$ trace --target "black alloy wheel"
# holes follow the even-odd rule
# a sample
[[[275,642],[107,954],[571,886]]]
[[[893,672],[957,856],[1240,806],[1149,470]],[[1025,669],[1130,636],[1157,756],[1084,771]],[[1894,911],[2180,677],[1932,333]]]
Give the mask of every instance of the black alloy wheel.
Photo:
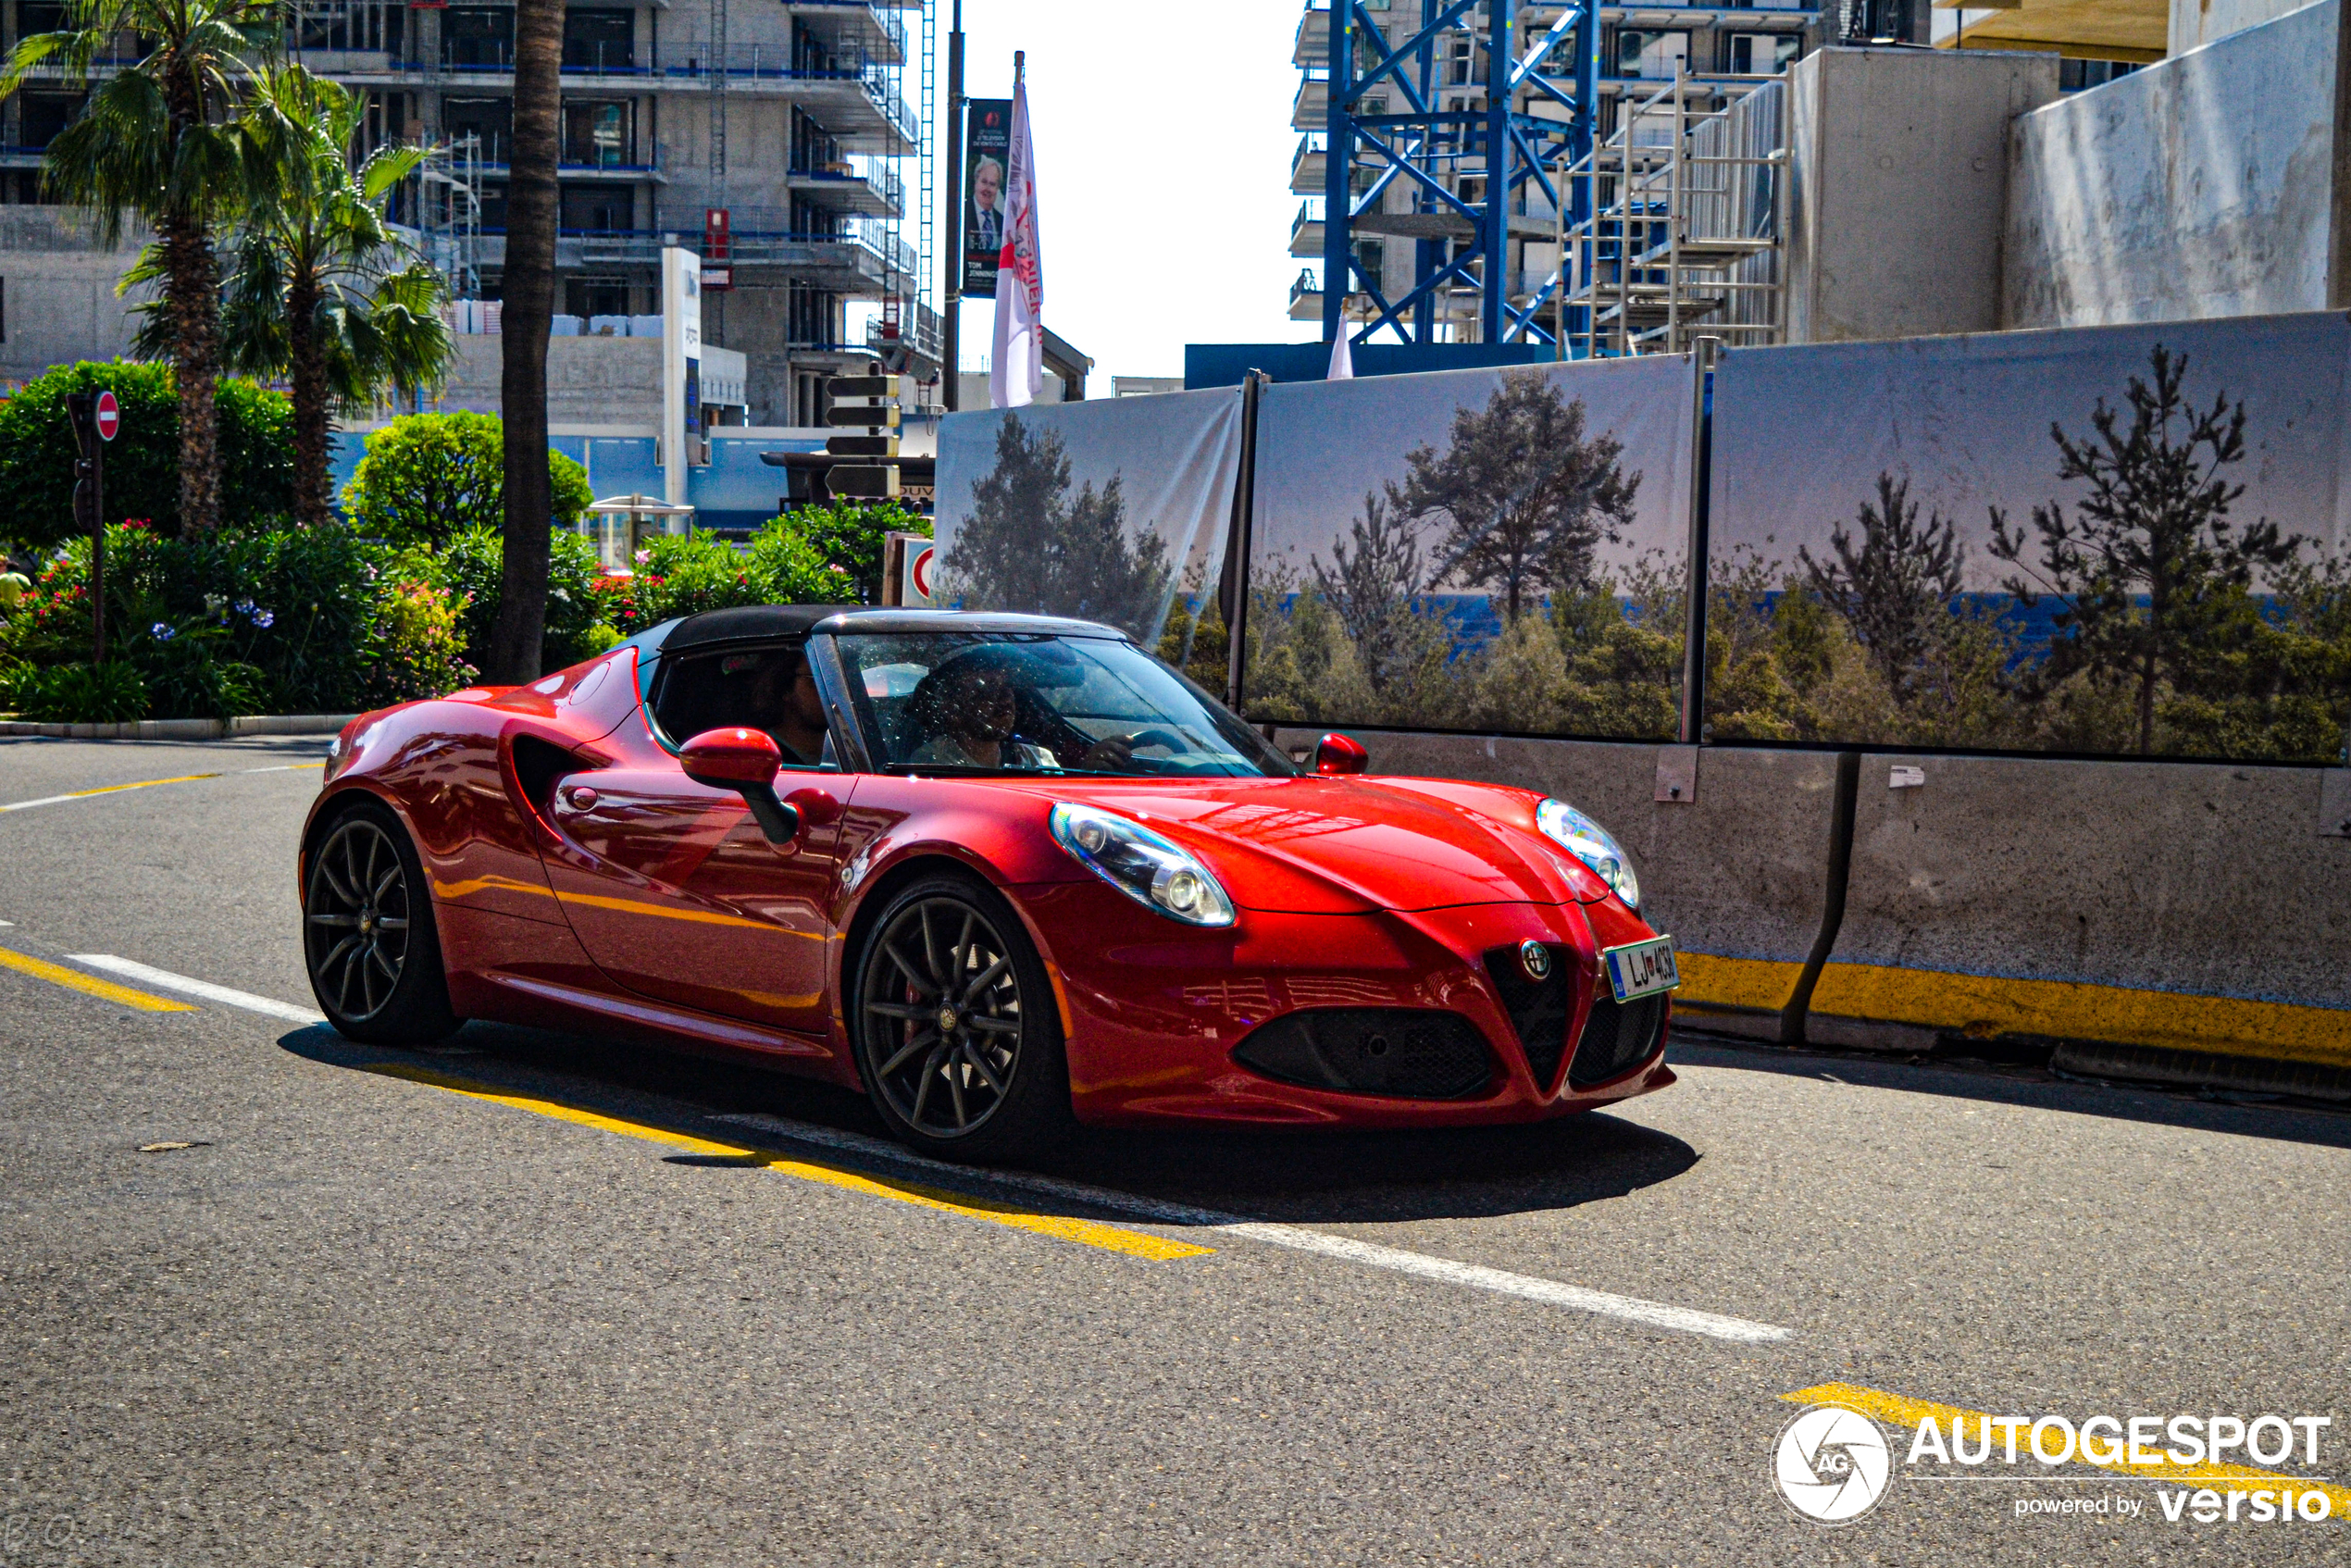
[[[331,823],[308,853],[304,906],[305,964],[317,1002],[340,1033],[372,1043],[401,1045],[429,1043],[454,1029],[429,899],[416,855],[396,818],[382,806],[370,803],[351,809]]]
[[[1029,1148],[1068,1116],[1066,1076],[1049,980],[1016,916],[990,889],[961,877],[939,877],[908,887],[888,906],[863,952],[854,1008],[863,1074],[877,1109],[898,1137],[920,1148],[976,1158],[994,1157]]]

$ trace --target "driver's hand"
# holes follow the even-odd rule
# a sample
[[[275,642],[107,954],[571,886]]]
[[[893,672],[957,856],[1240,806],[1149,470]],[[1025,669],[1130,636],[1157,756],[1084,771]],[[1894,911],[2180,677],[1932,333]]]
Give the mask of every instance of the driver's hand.
[[[1076,765],[1091,770],[1132,766],[1136,737],[1132,735],[1109,737],[1096,742],[1084,753]]]

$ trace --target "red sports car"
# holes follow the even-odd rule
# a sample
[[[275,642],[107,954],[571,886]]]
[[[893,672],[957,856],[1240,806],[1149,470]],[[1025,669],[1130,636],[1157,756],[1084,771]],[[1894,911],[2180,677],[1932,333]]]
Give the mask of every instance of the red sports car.
[[[865,1092],[894,1132],[922,1150],[989,1159],[1034,1146],[1064,1125],[1193,1121],[1412,1127],[1526,1121],[1583,1110],[1671,1084],[1661,1055],[1674,970],[1671,942],[1642,923],[1633,869],[1610,835],[1566,804],[1523,790],[1448,780],[1364,777],[1362,747],[1328,735],[1306,772],[1206,693],[1112,628],[1066,619],[910,610],[766,605],[677,619],[529,687],[473,690],[362,716],[338,737],[301,844],[306,963],[320,1006],[346,1036],[392,1045],[429,1042],[469,1017],[610,1032],[756,1057]]]

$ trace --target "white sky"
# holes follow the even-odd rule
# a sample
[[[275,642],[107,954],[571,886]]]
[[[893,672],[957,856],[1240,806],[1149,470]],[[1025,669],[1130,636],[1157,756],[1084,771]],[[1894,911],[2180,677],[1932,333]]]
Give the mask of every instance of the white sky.
[[[1301,7],[1295,0],[1191,0],[1163,6],[1133,0],[964,0],[967,95],[1010,96],[1014,50],[1025,50],[1037,160],[1047,325],[1097,362],[1089,395],[1108,395],[1111,375],[1181,375],[1187,342],[1292,342],[1318,337],[1320,325],[1288,320],[1287,287],[1302,264],[1287,254],[1290,221],[1300,200],[1287,189],[1296,134],[1287,124],[1300,77],[1289,57]],[[984,367],[993,305],[966,305],[963,327],[965,367]],[[939,0],[940,98],[945,99],[945,41],[954,0]],[[937,143],[944,169],[944,115]]]

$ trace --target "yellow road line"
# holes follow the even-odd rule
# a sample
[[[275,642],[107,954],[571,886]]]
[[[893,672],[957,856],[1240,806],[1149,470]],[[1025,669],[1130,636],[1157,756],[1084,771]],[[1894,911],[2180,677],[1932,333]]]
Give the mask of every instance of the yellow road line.
[[[0,812],[9,812],[47,804],[152,787],[218,778],[222,774],[212,772],[87,789],[2,805]]]
[[[1915,1400],[1881,1390],[1843,1383],[1828,1383],[1780,1395],[1784,1400],[1805,1405],[1835,1403],[1913,1432],[1929,1417],[1946,1425],[1964,1417],[1971,1425],[2005,1419],[1984,1412]],[[2183,1483],[2251,1482],[2274,1487],[2283,1483],[2298,1491],[2317,1491],[2330,1497],[2336,1518],[2351,1511],[2351,1487],[2308,1480],[2253,1466],[2226,1463],[2181,1464],[2170,1462],[2168,1452],[2160,1462],[2133,1463],[2121,1454],[2111,1462],[2082,1457],[2077,1445],[2075,1462],[2117,1473]]]
[[[1159,1261],[1211,1254],[1215,1250],[1078,1218],[1038,1213],[971,1195],[815,1164],[764,1150],[723,1143],[661,1127],[614,1118],[536,1097],[502,1091],[420,1068],[383,1063],[366,1070],[556,1119],[703,1155],[731,1160],[840,1188],[993,1223],[1067,1241]]]
[[[123,986],[7,949],[0,949],[0,965],[87,994],[140,1010],[151,1012],[196,1011],[192,1005]]]

